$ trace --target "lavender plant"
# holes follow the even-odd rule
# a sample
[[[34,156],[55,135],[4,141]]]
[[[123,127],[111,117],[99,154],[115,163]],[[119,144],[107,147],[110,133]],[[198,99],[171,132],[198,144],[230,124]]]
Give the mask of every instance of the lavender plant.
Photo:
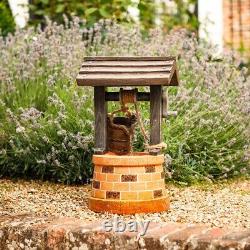
[[[195,36],[183,30],[172,32],[167,35],[156,29],[152,30],[147,38],[141,36],[139,27],[126,27],[103,20],[90,29],[80,27],[78,18],[71,22],[65,21],[65,26],[55,24],[47,20],[48,24],[44,30],[31,28],[20,30],[4,39],[0,37],[0,167],[0,175],[47,179],[69,183],[86,182],[91,176],[91,159],[93,143],[93,94],[91,88],[78,88],[75,83],[75,78],[85,55],[120,55],[163,56],[172,55],[177,56],[181,83],[180,88],[169,88],[170,108],[179,112],[178,117],[166,121],[163,132],[164,140],[168,145],[166,151],[166,170],[169,179],[184,183],[191,183],[202,180],[212,180],[237,176],[244,174],[249,175],[250,103],[250,80],[245,69],[238,69],[239,61],[234,54],[219,56],[214,47],[202,42],[198,43]],[[141,104],[142,113],[148,125],[148,110],[146,104]],[[142,145],[140,131],[137,132],[135,145],[138,150]]]

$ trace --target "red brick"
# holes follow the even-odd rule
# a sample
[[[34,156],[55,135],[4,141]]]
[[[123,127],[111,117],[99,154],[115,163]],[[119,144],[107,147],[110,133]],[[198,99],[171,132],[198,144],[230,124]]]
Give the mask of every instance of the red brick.
[[[229,233],[221,238],[217,243],[220,247],[229,248],[240,248],[244,243],[245,241],[245,248],[243,249],[247,249],[246,247],[247,243],[246,243],[247,241],[250,237],[250,229],[246,229],[248,230],[238,231],[237,231]]]
[[[194,237],[193,238],[194,241],[197,242],[198,246],[196,249],[197,250],[209,249],[209,246],[215,243],[211,243],[214,241],[218,243],[219,245],[219,241],[218,240],[229,232],[229,230],[228,229],[218,228],[211,228],[213,229],[209,229],[203,233],[198,235]],[[187,243],[187,247],[190,247],[191,249],[192,242]]]
[[[246,239],[244,247],[244,250],[250,250],[250,237],[247,239]]]
[[[207,230],[207,227],[203,225],[187,225],[186,227],[179,231],[172,234],[169,234],[167,238],[171,241],[175,241],[179,243],[183,243],[185,241],[191,236],[195,236],[203,233],[204,230]]]
[[[228,234],[223,237],[222,238],[222,239],[231,240],[237,241],[241,240],[246,239],[249,237],[250,237],[250,229],[249,229],[242,231],[238,231],[232,232]]]
[[[31,243],[30,248],[35,247],[47,249],[67,249],[70,245],[70,249],[79,248],[80,242],[84,242],[84,248],[89,249],[138,249],[138,243],[142,248],[151,250],[158,249],[193,249],[197,250],[214,249],[235,249],[250,250],[250,229],[240,229],[232,231],[225,229],[214,228],[212,229],[202,225],[188,226],[184,224],[174,223],[156,223],[150,222],[146,235],[137,240],[137,236],[141,229],[134,233],[124,232],[126,233],[105,232],[103,226],[102,221],[91,223],[74,218],[37,217],[37,216],[26,214],[27,215],[1,216],[1,220],[0,229],[3,234],[0,243],[0,249],[8,249],[14,241],[19,245],[27,246],[27,241]],[[101,202],[107,206],[111,204],[115,211],[119,211],[123,205],[130,209],[137,203],[121,203],[121,201],[112,201],[108,202],[103,200],[98,204],[101,211],[102,207],[100,206]],[[138,207],[148,209],[148,202],[142,202]],[[190,246],[194,239],[195,245]],[[206,245],[202,239],[205,239]]]
[[[153,198],[153,192],[151,191],[138,191],[138,200],[152,200]]]
[[[121,200],[137,200],[137,192],[130,192],[122,191],[121,194]]]
[[[208,229],[208,231],[203,234],[198,235],[194,238],[197,239],[198,241],[205,242],[211,242],[212,240],[220,238],[227,234],[229,231],[228,229],[220,228],[211,228],[213,229]]]
[[[171,233],[173,233],[179,230],[184,228],[185,226],[184,224],[176,223],[164,223],[159,225],[153,229],[148,230],[148,237],[152,237],[156,238],[156,237],[160,238],[164,238],[166,236]]]

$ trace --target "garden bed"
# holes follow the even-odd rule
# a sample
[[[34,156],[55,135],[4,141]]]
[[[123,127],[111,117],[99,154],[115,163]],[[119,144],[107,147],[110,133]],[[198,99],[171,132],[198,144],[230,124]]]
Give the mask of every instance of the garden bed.
[[[236,228],[250,228],[249,210],[250,198],[250,180],[241,180],[232,182],[215,184],[209,184],[187,187],[179,187],[168,184],[167,187],[171,202],[170,210],[165,212],[145,215],[125,216],[122,219],[131,219],[148,220],[156,222],[204,223],[210,226]],[[69,186],[47,182],[27,181],[13,181],[2,179],[0,182],[0,216],[7,215],[13,215],[25,213],[31,213],[37,216],[41,216],[72,217],[79,218],[87,222],[92,222],[107,219],[111,219],[113,216],[109,214],[100,214],[90,211],[87,206],[90,186]]]

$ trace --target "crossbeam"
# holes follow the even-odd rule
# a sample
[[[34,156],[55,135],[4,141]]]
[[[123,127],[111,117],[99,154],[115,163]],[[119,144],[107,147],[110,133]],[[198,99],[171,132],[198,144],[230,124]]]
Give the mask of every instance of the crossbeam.
[[[105,92],[105,101],[120,101],[119,96],[120,96],[120,92]],[[148,92],[137,92],[136,95],[136,100],[139,101],[150,101],[150,93]]]

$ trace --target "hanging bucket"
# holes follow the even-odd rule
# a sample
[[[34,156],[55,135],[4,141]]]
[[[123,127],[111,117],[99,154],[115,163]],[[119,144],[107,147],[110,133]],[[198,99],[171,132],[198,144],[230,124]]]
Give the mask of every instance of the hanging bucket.
[[[128,117],[114,117],[112,113],[111,115],[108,116],[107,127],[107,146],[108,150],[117,154],[122,155],[126,154],[131,153],[132,149],[132,141],[134,133],[134,129],[136,122],[136,116],[132,115]]]

